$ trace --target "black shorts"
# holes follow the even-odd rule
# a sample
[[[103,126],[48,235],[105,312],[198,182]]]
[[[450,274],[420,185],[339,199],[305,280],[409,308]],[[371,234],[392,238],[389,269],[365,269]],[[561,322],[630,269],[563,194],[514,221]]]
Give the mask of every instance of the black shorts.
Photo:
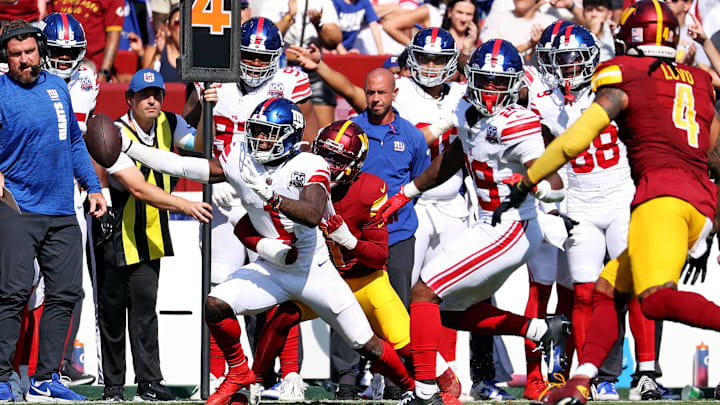
[[[310,99],[313,105],[325,105],[336,106],[337,102],[337,95],[320,77],[315,71],[306,71],[309,77],[310,85],[312,93]]]

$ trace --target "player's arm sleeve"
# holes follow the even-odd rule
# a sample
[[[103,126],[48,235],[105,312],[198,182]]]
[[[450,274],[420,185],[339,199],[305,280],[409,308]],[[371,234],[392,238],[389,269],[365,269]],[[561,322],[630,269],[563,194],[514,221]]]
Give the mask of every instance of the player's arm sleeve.
[[[541,180],[558,170],[560,167],[586,149],[590,144],[611,121],[604,109],[598,103],[593,103],[567,131],[550,143],[541,157],[536,160],[532,167],[528,169],[527,174],[528,178],[533,184],[537,184]]]
[[[172,176],[181,177],[205,183],[208,183],[210,179],[210,165],[208,160],[203,158],[185,157],[181,156],[169,151],[165,151],[143,145],[138,142],[133,142],[126,152],[128,156],[154,169]]]
[[[73,167],[73,172],[74,176],[85,189],[90,193],[101,193],[101,185],[93,166],[79,126],[73,110],[71,104],[67,102],[68,129],[70,138]],[[67,98],[69,101],[69,92]]]
[[[103,17],[103,21],[106,32],[117,31],[122,31],[123,26],[124,22],[124,0],[112,0],[108,5],[107,3],[107,8],[104,12]]]
[[[184,118],[178,114],[176,114],[177,118],[177,124],[175,130],[173,134],[173,139],[174,145],[182,149],[191,151],[195,151],[194,144],[195,143],[196,129],[190,126]]]

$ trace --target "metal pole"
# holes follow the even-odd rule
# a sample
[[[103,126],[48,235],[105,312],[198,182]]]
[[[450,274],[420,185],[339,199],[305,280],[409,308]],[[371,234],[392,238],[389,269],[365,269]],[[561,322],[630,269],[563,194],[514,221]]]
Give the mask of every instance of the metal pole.
[[[210,344],[210,336],[209,331],[204,321],[205,317],[205,301],[210,291],[211,273],[211,223],[203,223],[202,228],[202,293],[201,358],[201,376],[200,393],[203,400],[207,399],[209,395],[209,383],[210,357],[209,350]],[[212,137],[213,115],[213,107],[211,102],[203,99],[203,135],[204,143],[203,156],[207,159],[212,159],[212,149],[213,141]],[[207,203],[211,202],[212,185],[208,184],[203,184],[203,201]],[[205,82],[204,85],[207,89],[211,82]]]
[[[302,20],[301,27],[300,43],[298,44],[300,47],[304,47],[303,42],[304,42],[305,30],[305,25],[307,17],[308,7],[309,1],[311,0],[305,0],[305,2]],[[318,31],[318,37],[320,33]]]

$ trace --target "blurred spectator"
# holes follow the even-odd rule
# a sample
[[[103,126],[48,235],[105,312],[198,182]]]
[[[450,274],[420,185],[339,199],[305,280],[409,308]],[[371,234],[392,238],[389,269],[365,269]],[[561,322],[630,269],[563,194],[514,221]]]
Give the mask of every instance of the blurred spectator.
[[[180,55],[179,35],[181,22],[180,17],[180,8],[176,6],[169,12],[169,19],[165,25],[159,29],[156,39],[156,44],[146,47],[143,53],[142,46],[138,41],[133,44],[133,50],[142,56],[141,61],[142,68],[151,68],[159,72],[165,82],[178,82],[178,73],[176,65],[176,60]]]
[[[148,15],[148,9],[145,0],[125,0],[124,23],[118,48],[120,50],[133,50],[133,42],[138,42],[144,47],[155,42],[155,33],[152,27],[151,21]]]
[[[332,0],[338,14],[340,28],[342,32],[342,43],[338,45],[337,50],[339,54],[352,53],[360,53],[354,48],[354,44],[359,32],[363,25],[367,25],[371,30],[378,54],[384,54],[383,46],[381,38],[381,30],[378,23],[379,19],[374,10],[369,0]]]
[[[695,23],[694,18],[689,12],[692,5],[692,0],[674,0],[665,2],[678,20],[680,28],[680,41],[678,45],[676,59],[678,62],[690,65],[697,65],[705,70],[710,70],[710,62],[701,46],[696,46],[694,42],[688,34],[688,25]]]
[[[34,25],[47,15],[47,4],[46,0],[0,0],[0,22],[4,23],[18,19],[22,19],[33,24]]]
[[[709,71],[712,77],[712,82],[716,92],[720,89],[720,53],[717,48],[703,30],[702,25],[696,23],[688,25],[688,35],[699,44],[701,45],[711,63],[712,68]],[[720,101],[719,99],[716,103],[716,108]]]
[[[513,0],[514,7],[512,11],[505,10],[495,2],[480,33],[480,38],[482,42],[497,38],[506,40],[512,43],[525,59],[526,63],[534,63],[534,49],[544,28],[560,17],[555,9],[564,8],[572,12],[575,17],[576,21],[583,22],[582,7],[571,0]],[[547,9],[541,7],[549,3],[553,6]]]
[[[613,29],[615,24],[611,18],[612,14],[611,7],[611,0],[584,0],[583,4],[584,26],[595,36],[597,44],[600,50],[600,63],[608,60],[615,56]]]
[[[478,24],[478,10],[474,2],[469,0],[451,0],[443,18],[441,28],[445,29],[451,33],[459,49],[464,56],[469,57],[475,49],[479,37],[477,22]]]
[[[169,17],[170,12],[173,6],[177,6],[180,0],[149,0],[152,13],[152,18],[153,28],[156,35],[161,28],[165,25]]]
[[[85,0],[79,2],[75,0],[49,0],[50,11],[72,14],[83,26],[88,40],[86,58],[94,63],[100,83],[110,81],[115,58],[118,47],[125,16],[124,11],[124,0]]]
[[[331,0],[289,0],[288,4],[284,0],[264,1],[257,15],[268,18],[276,24],[283,35],[285,46],[298,45],[308,49],[311,44],[327,49],[334,50],[342,40],[342,32],[340,28],[337,13]],[[335,107],[337,102],[335,93],[313,72],[306,71],[310,79],[312,93],[311,100],[321,128],[334,120]],[[288,54],[288,63],[292,65],[296,64],[294,57]]]
[[[444,3],[439,0],[431,0],[424,3],[423,5],[410,10],[394,14],[383,20],[383,29],[387,32],[389,36],[402,45],[407,46],[411,41],[412,34],[412,29],[418,26],[425,28],[430,27],[441,27],[443,20],[443,15]]]
[[[252,16],[252,9],[250,6],[249,2],[246,0],[241,0],[241,23],[244,23],[249,20]]]

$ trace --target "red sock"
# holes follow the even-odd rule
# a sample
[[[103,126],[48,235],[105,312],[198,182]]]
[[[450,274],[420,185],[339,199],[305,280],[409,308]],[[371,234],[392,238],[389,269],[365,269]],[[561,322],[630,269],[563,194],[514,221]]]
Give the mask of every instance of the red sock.
[[[629,323],[635,343],[635,349],[638,362],[651,361],[655,361],[655,321],[649,319],[642,314],[641,306],[635,297],[628,305]]]
[[[442,329],[442,336],[439,345],[439,351],[442,356],[445,360],[449,362],[454,361],[456,357],[456,353],[457,331],[453,329],[442,326],[441,331]]]
[[[233,367],[246,363],[247,359],[243,351],[240,340],[241,330],[238,320],[234,317],[226,318],[217,323],[212,323],[206,322],[211,335],[221,350],[231,370],[228,372],[231,373]]]
[[[439,346],[439,342],[442,337],[440,312],[438,304],[427,302],[416,302],[410,304],[410,320],[411,350],[416,380],[434,380],[436,376],[436,358]]]
[[[273,367],[275,359],[283,350],[284,347],[293,327],[300,323],[301,317],[301,313],[298,307],[291,303],[289,304],[283,304],[272,311],[268,313],[268,320],[261,331],[256,350],[252,369],[256,376],[256,382],[261,383],[262,377],[270,371]],[[296,347],[296,364],[297,362],[297,345]]]
[[[567,316],[568,320],[572,321],[573,310],[574,306],[574,289],[566,288],[557,283],[556,288],[558,299],[555,313]],[[574,354],[576,347],[574,336],[572,334],[568,336],[566,345],[567,365],[566,369],[564,373],[566,377],[568,377]]]
[[[705,329],[720,330],[720,308],[712,302],[700,295],[696,293],[684,291],[679,291],[668,288],[663,288],[646,297],[641,304],[642,311],[645,316],[654,320],[668,320],[678,322]]]
[[[210,373],[217,378],[219,378],[225,374],[225,361],[224,354],[215,341],[212,335],[210,337]]]
[[[574,303],[572,317],[572,333],[578,354],[578,357],[581,358],[583,348],[586,338],[588,326],[593,315],[593,304],[594,294],[593,296],[594,283],[575,283]]]
[[[412,361],[411,344],[408,344],[397,350],[396,351],[401,358],[407,360]]]
[[[552,285],[544,285],[530,280],[528,300],[526,305],[525,314],[526,318],[545,318],[547,311],[547,306],[552,289]],[[541,364],[541,351],[533,351],[536,347],[536,343],[529,339],[525,339],[525,349],[527,368],[527,375],[528,379],[533,378],[538,378],[542,381]]]
[[[300,338],[299,325],[295,325],[290,330],[287,336],[287,339],[279,356],[281,376],[284,377],[292,372],[299,373],[299,363],[298,359],[299,355],[299,346]]]
[[[530,319],[526,317],[502,310],[490,304],[480,302],[473,305],[464,312],[458,323],[459,330],[465,330],[474,333],[488,335],[510,335],[525,336]]]
[[[598,291],[593,291],[592,296],[592,303],[593,307],[591,321],[593,328],[587,330],[585,341],[582,351],[582,356],[579,356],[579,363],[582,364],[589,362],[599,369],[618,337],[618,322],[617,315],[618,311],[613,298],[608,295]]]
[[[383,346],[383,351],[379,359],[373,361],[372,364],[374,370],[387,377],[400,388],[406,391],[414,390],[414,382],[397,353],[386,341],[382,340]],[[433,372],[433,378],[435,378],[434,371]]]

